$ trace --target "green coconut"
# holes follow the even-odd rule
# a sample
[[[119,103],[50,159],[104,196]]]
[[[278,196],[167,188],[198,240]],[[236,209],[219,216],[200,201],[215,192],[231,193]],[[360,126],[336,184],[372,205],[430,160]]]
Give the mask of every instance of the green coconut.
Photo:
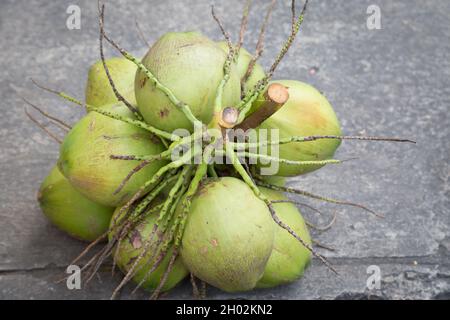
[[[267,130],[267,135],[268,139],[272,139],[271,134],[272,129],[279,130],[279,138],[286,138],[297,136],[326,135],[341,135],[340,124],[332,107],[326,98],[316,89],[308,84],[293,80],[277,80],[276,82],[282,84],[288,88],[289,94],[289,98],[286,104],[258,127],[258,130],[263,129]],[[290,144],[279,145],[279,157],[285,159],[297,161],[316,160],[323,160],[332,158],[336,150],[340,144],[340,140],[328,139],[322,139],[317,141],[288,143]],[[276,175],[281,176],[294,176],[304,174],[319,169],[322,165],[296,165],[279,163],[279,169]],[[256,109],[263,101],[262,97],[255,102]],[[272,148],[268,147],[269,155]]]
[[[130,269],[139,255],[143,252],[146,239],[148,239],[154,227],[154,225],[158,217],[158,212],[149,215],[142,221],[134,227],[125,238],[116,245],[115,257],[115,261],[118,267],[126,274]],[[146,279],[142,284],[142,288],[149,290],[155,290],[158,286],[170,262],[173,251],[172,246],[168,251],[161,263],[152,273],[146,276],[156,261],[158,256],[161,252],[161,248],[157,248],[157,243],[158,236],[155,236],[147,252],[138,264],[135,270],[137,271],[132,280],[138,285],[144,278]],[[174,287],[189,274],[189,270],[184,265],[180,257],[177,257],[169,274],[165,283],[161,289],[163,291],[168,291]],[[111,231],[114,227],[114,221],[121,221],[120,208],[117,208],[111,221]],[[115,232],[110,232],[109,238],[110,240]],[[155,254],[155,250],[159,251]]]
[[[128,173],[140,163],[139,161],[121,160],[110,159],[110,155],[154,155],[162,152],[164,147],[159,139],[147,131],[121,121],[113,119],[95,112],[89,112],[69,132],[61,145],[58,166],[63,174],[77,190],[90,199],[104,205],[117,207],[127,202],[148,179],[167,162],[163,161],[154,161],[132,176],[119,193],[114,193]],[[133,115],[124,104],[119,103],[101,107],[122,116],[132,118]]]
[[[199,33],[193,32],[171,32],[164,35],[153,45],[143,59],[143,63],[156,77],[159,81],[171,90],[178,99],[188,104],[195,117],[207,125],[213,117],[214,101],[216,96],[217,88],[223,77],[223,67],[226,57],[225,52],[215,43]],[[182,128],[192,130],[193,126],[180,109],[172,103],[164,93],[156,88],[143,72],[137,71],[135,82],[135,92],[138,109],[146,121],[153,126],[169,132]],[[233,65],[232,67],[230,77],[225,87],[222,102],[223,106],[234,106],[240,101],[240,79]]]
[[[81,240],[92,241],[99,237],[107,231],[114,208],[101,205],[90,200],[74,189],[66,178],[61,174],[56,166],[55,166],[41,184],[38,194],[37,199],[44,214],[54,225],[71,236]]]
[[[183,261],[190,271],[199,278],[216,287],[228,292],[243,291],[253,289],[262,276],[267,262],[272,251],[274,235],[274,227],[270,213],[265,203],[257,198],[249,187],[240,179],[229,177],[211,179],[202,184],[199,190],[193,199],[182,241],[181,254]]]
[[[271,255],[266,265],[264,273],[262,277],[257,284],[257,288],[267,288],[289,283],[298,279],[303,275],[304,271],[311,261],[311,252],[283,228],[278,225],[273,221],[275,232],[273,248]],[[278,217],[285,223],[303,240],[311,246],[311,239],[306,224],[301,214],[294,204],[290,203],[274,203],[273,205]],[[265,188],[260,188],[263,194],[271,200],[286,200],[287,198],[282,193]]]
[[[254,67],[252,72],[243,86],[244,94],[249,90],[251,90],[257,83],[257,82],[265,77],[265,73],[262,67],[259,63],[255,63]],[[246,49],[241,47],[239,53],[239,57],[236,66],[239,77],[241,80],[245,76],[250,62],[252,58],[252,56]],[[217,42],[220,47],[228,54],[228,45],[226,41],[220,41],[222,42]]]
[[[97,107],[117,102],[119,102],[112,89],[106,74],[102,61],[100,59],[90,67],[85,92],[86,104]],[[134,91],[134,83],[137,67],[133,62],[121,57],[113,57],[115,58],[106,59],[105,61],[111,76],[118,91],[125,99],[133,105],[136,105],[136,101]]]

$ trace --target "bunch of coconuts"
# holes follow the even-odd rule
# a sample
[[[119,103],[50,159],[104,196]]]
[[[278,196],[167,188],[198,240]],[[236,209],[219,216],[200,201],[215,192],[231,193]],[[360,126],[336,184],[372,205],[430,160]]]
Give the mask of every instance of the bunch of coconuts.
[[[256,61],[261,52],[252,55],[242,47],[242,37],[250,4],[248,0],[244,13],[239,44],[233,45],[213,11],[213,15],[225,36],[226,42],[216,42],[197,32],[167,32],[155,42],[142,59],[137,59],[116,44],[104,31],[104,5],[99,4],[100,48],[101,60],[90,67],[84,103],[62,92],[47,89],[86,109],[86,115],[72,126],[61,143],[58,163],[43,182],[37,198],[44,213],[55,225],[75,238],[92,242],[87,249],[104,242],[83,267],[89,281],[108,256],[125,275],[112,297],[130,280],[157,295],[172,288],[189,275],[227,292],[236,292],[291,283],[301,277],[313,254],[333,270],[325,258],[313,250],[307,226],[298,208],[282,192],[291,192],[330,202],[362,206],[285,187],[283,178],[301,175],[340,161],[332,158],[342,139],[404,141],[392,138],[342,136],[338,119],[326,98],[314,87],[296,80],[271,80],[273,73],[292,43],[303,20],[306,4],[297,18],[293,9],[292,31],[267,73]],[[105,39],[121,53],[122,57],[105,59],[102,52]],[[275,164],[277,170],[268,176],[261,173]],[[256,140],[247,135],[241,133],[255,133]],[[91,251],[85,250],[75,262]]]

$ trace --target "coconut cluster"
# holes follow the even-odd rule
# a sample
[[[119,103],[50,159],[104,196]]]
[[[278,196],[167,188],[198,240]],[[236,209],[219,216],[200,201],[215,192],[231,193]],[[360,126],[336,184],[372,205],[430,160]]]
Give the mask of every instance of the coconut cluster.
[[[310,261],[311,252],[274,222],[265,203],[255,196],[249,186],[235,175],[228,175],[221,164],[218,169],[220,176],[205,176],[193,197],[183,235],[179,254],[162,290],[171,289],[191,272],[196,277],[225,291],[242,291],[262,287],[270,287],[291,282],[299,278]],[[168,162],[163,159],[154,161],[135,173],[117,193],[118,186],[140,162],[139,160],[119,161],[111,155],[159,155],[167,149],[159,138],[146,130],[88,109],[88,113],[72,127],[61,145],[57,165],[43,183],[39,193],[39,201],[44,214],[57,226],[76,238],[92,241],[109,231],[109,240],[114,234],[114,227],[124,214],[119,209],[127,203],[145,182]],[[227,57],[228,47],[225,42],[215,42],[196,32],[164,34],[150,49],[141,62],[181,100],[190,105],[194,115],[204,123],[211,123],[216,89],[223,77],[223,65]],[[308,84],[292,80],[274,81],[282,84],[289,90],[289,99],[283,107],[255,129],[279,129],[280,137],[322,135],[340,135],[339,123],[330,104],[320,92]],[[180,110],[131,62],[124,58],[112,58],[105,61],[117,89],[139,111],[145,122],[159,129],[170,132],[181,128],[192,131],[192,125]],[[149,205],[149,214],[136,224],[116,246],[115,262],[120,269],[127,273],[133,262],[142,252],[145,239],[149,237],[158,216],[151,210],[166,200],[169,188]],[[136,119],[135,115],[115,96],[102,63],[98,60],[89,70],[85,96],[86,106],[93,106],[130,119]],[[339,144],[338,140],[322,140],[303,143],[299,142],[281,146],[280,153],[284,158],[295,161],[331,159]],[[251,58],[247,50],[241,47],[239,57],[232,65],[230,76],[222,96],[222,105],[237,106],[242,96],[240,80],[244,75]],[[148,271],[157,255],[152,247],[137,266],[132,279],[147,289],[154,290],[158,285],[170,261],[170,253],[149,276]],[[293,203],[274,203],[277,215],[311,246],[311,239],[301,214]],[[278,172],[273,176],[262,176],[263,180],[284,185],[281,177],[294,176],[318,169],[322,165],[280,164]],[[245,84],[243,90],[253,87],[266,76],[262,67],[258,64]],[[265,188],[260,189],[270,200],[287,200],[281,192]],[[254,113],[265,100],[262,96],[251,105]],[[156,186],[150,186],[142,194],[150,192]],[[257,163],[254,168],[265,165]]]
[[[291,36],[283,47],[277,60],[267,73],[251,54],[240,45],[232,46],[229,41],[216,42],[197,32],[169,32],[159,38],[139,60],[121,48],[104,33],[103,6],[100,10],[100,51],[102,59],[91,66],[89,70],[84,103],[63,93],[59,95],[84,107],[87,113],[73,125],[61,143],[58,162],[41,185],[38,198],[43,213],[58,227],[77,239],[106,243],[82,269],[90,271],[88,278],[92,278],[101,263],[109,256],[125,275],[113,296],[129,281],[155,293],[170,290],[190,274],[195,285],[195,278],[227,292],[237,292],[286,284],[301,278],[313,254],[329,266],[326,260],[312,249],[312,241],[305,220],[293,201],[288,199],[282,192],[293,192],[330,202],[365,207],[296,190],[285,186],[285,178],[302,175],[340,161],[332,159],[342,139],[383,140],[377,137],[342,137],[338,119],[329,101],[313,86],[296,80],[272,80],[273,71],[289,48],[303,19],[303,13],[293,25]],[[104,38],[121,53],[122,57],[105,59],[103,53]],[[234,129],[242,129],[238,135],[232,135]],[[267,175],[267,168],[277,168]]]

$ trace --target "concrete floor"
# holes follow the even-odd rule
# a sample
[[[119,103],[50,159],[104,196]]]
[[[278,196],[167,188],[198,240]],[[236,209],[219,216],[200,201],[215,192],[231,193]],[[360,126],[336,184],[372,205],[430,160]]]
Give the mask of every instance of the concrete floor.
[[[408,137],[418,141],[417,145],[384,143],[344,142],[337,154],[338,158],[358,157],[358,161],[351,161],[339,166],[330,166],[304,177],[292,179],[288,184],[326,195],[361,202],[386,215],[383,221],[357,209],[310,201],[322,210],[338,210],[338,219],[332,230],[325,233],[313,233],[315,239],[337,248],[335,252],[322,251],[339,271],[340,277],[334,276],[316,259],[301,280],[288,286],[239,294],[225,294],[213,289],[209,290],[209,298],[316,299],[365,298],[408,299],[450,298],[450,143],[450,23],[450,2],[446,0],[421,1],[417,0],[375,0],[381,11],[381,30],[369,30],[366,25],[367,8],[374,0],[352,1],[312,1],[301,34],[274,77],[281,79],[297,79],[311,83],[324,92],[335,108],[346,134],[382,135]],[[65,284],[55,282],[64,272],[66,265],[84,247],[83,243],[70,238],[49,224],[39,210],[35,196],[40,183],[57,159],[59,146],[26,119],[19,94],[28,98],[48,111],[70,122],[76,122],[82,112],[37,89],[28,81],[31,77],[82,98],[89,64],[98,59],[98,33],[95,2],[84,0],[45,1],[5,0],[0,3],[0,103],[2,115],[0,119],[0,299],[107,299],[120,278],[103,271],[93,285],[77,290],[68,290]],[[135,17],[140,23],[149,42],[153,42],[166,31],[198,30],[215,39],[220,39],[220,33],[210,15],[209,1],[112,1],[108,2],[106,28],[121,45],[137,55],[146,52],[134,25]],[[289,31],[289,1],[278,2],[266,38],[266,49],[262,63],[267,68]],[[217,10],[231,33],[237,35],[243,1],[218,2]],[[252,50],[256,42],[258,26],[268,1],[256,1],[245,46]],[[81,30],[70,30],[66,28],[67,8],[72,3],[81,7]],[[379,266],[381,273],[381,288],[370,290],[366,287],[369,265]],[[187,281],[165,297],[170,298],[192,298],[190,286]],[[121,294],[123,299],[148,297],[144,291],[130,297],[128,288]],[[305,216],[314,219],[313,213],[304,211]],[[117,54],[110,49],[108,56]]]

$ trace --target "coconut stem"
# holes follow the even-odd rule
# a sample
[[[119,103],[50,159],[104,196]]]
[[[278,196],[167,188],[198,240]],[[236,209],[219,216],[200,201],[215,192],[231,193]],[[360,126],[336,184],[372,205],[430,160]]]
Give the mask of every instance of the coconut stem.
[[[156,88],[165,94],[170,101],[181,110],[189,121],[193,124],[200,121],[194,115],[191,110],[190,106],[184,102],[178,99],[172,91],[168,87],[164,86],[150,70],[140,61],[138,59],[122,48],[108,36],[104,30],[102,30],[103,37],[116,49],[127,59],[135,64],[141,72],[143,72]],[[104,7],[104,4],[101,6]]]
[[[276,162],[289,165],[318,165],[335,164],[339,164],[343,162],[342,160],[333,159],[319,160],[314,160],[296,161],[277,157],[261,154],[253,153],[242,151],[236,151],[236,154],[241,158],[243,157],[255,160],[264,160],[268,162]],[[216,150],[216,155],[222,156],[227,153],[221,150]]]
[[[294,231],[286,224],[280,220],[276,213],[274,209],[271,201],[260,191],[258,187],[255,183],[252,178],[247,172],[240,162],[238,157],[232,147],[225,144],[227,155],[231,160],[234,167],[239,174],[247,185],[251,188],[255,195],[267,205],[271,214],[272,218],[277,224],[288,232],[316,257],[323,263],[332,271],[337,274],[337,272],[331,265],[326,258],[319,254]]]
[[[264,49],[264,41],[265,31],[267,26],[270,19],[271,14],[273,10],[276,0],[272,0],[269,6],[263,22],[261,26],[260,31],[257,42],[256,49],[255,53],[249,63],[245,74],[244,75],[241,80],[241,84],[243,84],[247,82],[253,71],[255,64],[262,54]]]
[[[143,119],[138,110],[119,93],[110,74],[109,69],[107,65],[105,60],[103,48],[104,20],[104,13],[105,7],[103,4],[100,9],[99,16],[99,30],[100,28],[99,37],[99,41],[100,57],[107,77],[111,87],[117,99],[125,104],[127,107],[134,115],[139,121]]]
[[[200,297],[200,292],[196,282],[196,280],[194,275],[191,271],[190,276],[190,282],[192,286],[193,292],[193,294],[194,298],[199,299]]]
[[[284,44],[280,52],[274,62],[270,68],[268,73],[266,77],[270,79],[281,61],[292,45],[293,41],[294,41],[302,23],[304,19],[304,15],[306,11],[308,3],[308,0],[305,0],[305,2],[301,12],[296,20],[294,15],[292,18],[291,34],[290,35]],[[292,0],[292,3],[291,9],[293,14],[295,14],[295,7],[293,11],[292,7],[295,6],[295,0]]]
[[[142,41],[147,47],[148,48],[150,47],[150,43],[147,41],[145,37],[142,29],[139,23],[137,18],[135,16],[135,26],[139,36]]]
[[[288,51],[296,37],[297,34],[303,21],[304,15],[306,11],[308,0],[306,0],[303,7],[302,11],[300,15],[297,19],[291,19],[296,22],[292,26],[290,35],[286,41],[283,45],[277,57],[272,65],[269,70],[266,76],[257,83],[253,89],[248,91],[248,92],[239,105],[238,108],[243,114],[242,119],[246,116],[251,107],[252,104],[263,91],[272,77],[277,67]],[[295,13],[295,9],[293,12]]]
[[[178,193],[186,179],[190,174],[191,170],[191,166],[185,166],[177,179],[177,181],[170,191],[168,196],[165,201],[158,217],[154,225],[152,232],[144,244],[143,250],[136,259],[124,278],[114,291],[111,297],[112,300],[119,291],[142,267],[138,268],[138,265],[148,252],[153,245],[153,254],[148,259],[149,262],[153,261],[157,252],[161,251],[161,254],[165,254],[167,250],[167,246],[172,240],[172,236],[169,234],[164,234],[170,221],[175,208],[174,199],[176,204],[180,196]],[[156,259],[156,261],[150,270],[146,274],[140,286],[145,280],[158,266],[162,259]],[[162,238],[158,240],[154,244],[153,240],[155,234],[156,234],[158,229],[168,240],[164,242]],[[164,246],[159,250],[161,243]],[[176,197],[177,193],[179,197]]]
[[[231,42],[229,34],[225,30],[221,22],[215,13],[214,8],[214,4],[211,7],[211,13],[214,19],[217,23],[220,29],[226,40],[228,47],[228,51],[223,67],[224,76],[218,86],[214,103],[214,112],[217,114],[221,113],[223,108],[222,104],[222,100],[224,88],[230,77],[231,65],[234,59],[236,51]],[[218,118],[221,119],[221,117]]]
[[[175,248],[178,248],[181,243],[183,232],[184,234],[184,229],[187,218],[190,208],[191,204],[191,200],[197,191],[201,181],[206,175],[208,166],[207,161],[198,165],[194,176],[191,182],[183,200],[183,207],[182,214],[178,216],[174,224],[178,226],[177,234],[175,240]]]
[[[286,200],[272,200],[272,203],[291,203],[297,205],[295,206],[299,206],[307,208],[320,215],[324,215],[323,214],[321,211],[314,207],[308,204],[301,202],[293,200],[288,199]]]
[[[317,135],[313,136],[294,136],[286,138],[281,138],[277,140],[268,140],[257,142],[251,143],[253,142],[228,142],[236,149],[244,149],[251,148],[262,147],[270,145],[279,145],[291,143],[296,142],[307,142],[324,139],[345,140],[375,141],[394,142],[399,142],[416,143],[415,141],[408,139],[392,137],[386,137],[364,136],[346,136],[324,135]]]
[[[165,271],[157,287],[154,292],[150,298],[150,299],[155,300],[158,298],[162,288],[166,282],[170,273],[172,270],[174,266],[175,261],[178,256],[178,250],[175,248],[172,253],[168,266]]]
[[[324,244],[323,243],[318,241],[314,239],[311,240],[314,245],[321,248],[325,249],[329,251],[334,252],[336,251],[336,249],[328,245]]]
[[[123,188],[126,184],[131,178],[131,177],[142,169],[146,166],[155,161],[156,161],[169,158],[171,154],[171,150],[166,150],[166,151],[159,153],[161,154],[140,157],[134,156],[123,156],[111,155],[110,157],[111,159],[134,160],[141,160],[143,161],[130,171],[127,175],[121,182],[117,189],[112,193],[114,194],[118,194]]]
[[[239,38],[238,42],[236,46],[236,50],[237,54],[236,55],[238,59],[240,49],[243,45],[245,33],[248,25],[248,17],[252,3],[252,0],[247,0],[244,8],[243,13],[241,20],[241,25],[239,34]]]
[[[297,161],[281,158],[266,155],[260,154],[251,153],[247,152],[242,152],[244,153],[238,153],[239,155],[242,154],[246,157],[252,159],[265,160],[269,162],[276,162],[289,165],[299,165],[301,166],[314,165],[339,164],[343,162],[343,161],[335,159],[317,160],[313,160]]]
[[[36,125],[41,129],[49,136],[55,140],[58,144],[62,144],[62,140],[60,139],[54,134],[49,130],[42,124],[30,114],[26,108],[24,108],[24,111],[27,117]]]
[[[318,231],[319,231],[323,232],[328,230],[333,226],[335,222],[337,217],[337,213],[335,212],[334,211],[333,216],[330,222],[324,226],[319,226],[312,223],[308,221],[305,221],[306,224],[310,227]]]
[[[249,116],[245,118],[245,114],[241,113],[239,120],[239,124],[235,127],[244,130],[246,130],[257,127],[263,122],[276,112],[288,101],[289,97],[289,93],[286,87],[278,83],[271,83],[267,88],[266,92],[263,94],[264,100],[263,104],[253,113]]]
[[[166,255],[169,244],[173,241],[174,231],[174,224],[173,224],[167,235],[165,242],[159,241],[156,243],[156,247],[162,244],[163,248],[160,250],[155,249],[153,254],[148,260],[148,262],[152,262],[156,252],[161,251],[161,252],[156,260],[133,291],[133,293],[146,282],[148,278],[160,264],[162,262]],[[169,211],[168,215],[169,217],[167,221],[172,219],[174,212],[178,206],[179,202],[186,191],[188,187],[189,181],[189,175],[185,177],[185,178],[181,189],[174,198],[176,198],[172,205]],[[164,230],[166,230],[166,225],[164,225]]]
[[[20,98],[28,105],[37,111],[46,118],[49,119],[52,123],[56,125],[66,132],[71,129],[71,126],[66,123],[63,121],[51,115],[44,111],[36,105],[30,102],[30,101],[23,97]]]
[[[315,194],[302,190],[289,187],[283,187],[274,185],[258,180],[257,179],[257,184],[261,186],[275,190],[285,192],[302,195],[308,197],[319,200],[331,203],[356,207],[364,210],[374,215],[379,218],[384,218],[384,216],[370,209],[363,205],[356,203],[326,197]]]
[[[213,164],[209,165],[208,166],[208,173],[211,177],[216,178],[218,178],[218,175],[215,169]]]
[[[162,167],[153,175],[151,179],[147,180],[124,207],[131,205],[135,201],[140,198],[144,191],[148,189],[149,187],[154,186],[161,180],[165,173],[171,170],[176,169],[180,167],[189,163],[192,158],[196,156],[198,152],[191,154],[187,153],[180,158],[180,159],[173,161],[166,165]]]
[[[178,136],[153,127],[142,121],[137,120],[121,116],[100,108],[84,103],[77,99],[63,92],[60,92],[43,86],[37,83],[35,80],[31,79],[34,84],[38,87],[44,90],[57,95],[62,98],[77,105],[85,107],[87,111],[93,111],[109,117],[113,119],[117,120],[133,125],[137,127],[148,131],[156,135],[161,138],[171,141],[177,141],[182,138]]]
[[[81,101],[71,96],[64,92],[51,89],[44,86],[35,81],[32,77],[31,79],[32,83],[39,88],[43,90],[51,93],[57,95],[62,98],[77,105],[82,106],[84,105]]]
[[[178,175],[173,175],[175,176],[172,176],[167,179],[165,179],[144,198],[138,205],[133,213],[132,217],[134,216],[138,216],[143,213],[145,209],[161,192],[164,188],[177,179],[178,179]]]
[[[133,125],[137,127],[148,131],[158,136],[171,141],[176,141],[181,138],[171,133],[169,133],[151,126],[144,122],[126,117],[121,116],[112,112],[105,110],[101,108],[94,107],[87,105],[87,110],[96,112],[111,118],[117,120]]]

